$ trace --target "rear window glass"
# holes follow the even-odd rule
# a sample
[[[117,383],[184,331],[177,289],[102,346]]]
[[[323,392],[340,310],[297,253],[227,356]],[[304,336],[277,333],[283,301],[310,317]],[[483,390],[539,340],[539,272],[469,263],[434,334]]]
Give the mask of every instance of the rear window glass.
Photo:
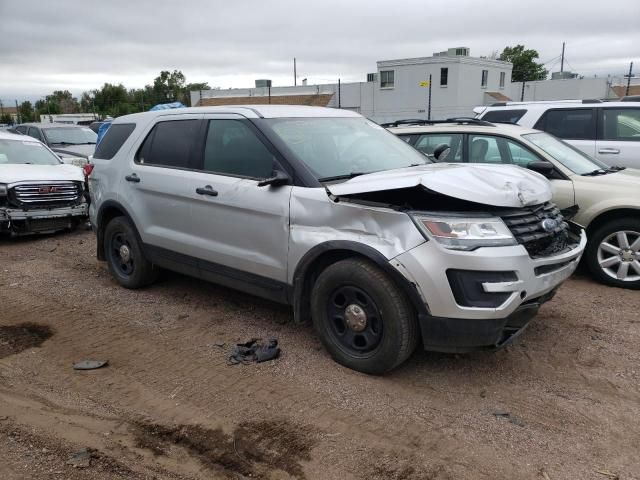
[[[582,108],[584,109],[574,109],[548,110],[535,125],[534,128],[545,131],[563,139],[595,139],[595,119],[593,109]]]
[[[487,112],[486,114],[482,116],[482,120],[490,122],[503,123],[517,123],[524,115],[528,111],[521,109],[515,110],[495,110]]]
[[[109,128],[97,147],[94,154],[95,159],[111,160],[119,150],[131,134],[135,128],[136,124],[112,124]]]

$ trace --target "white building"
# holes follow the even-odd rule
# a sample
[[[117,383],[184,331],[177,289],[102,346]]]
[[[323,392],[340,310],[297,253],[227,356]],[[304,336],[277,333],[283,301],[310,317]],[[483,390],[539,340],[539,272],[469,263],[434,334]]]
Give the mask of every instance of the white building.
[[[88,124],[99,119],[95,113],[85,113],[63,114],[48,114],[40,114],[40,123],[54,123],[77,124]]]
[[[191,92],[191,105],[211,105],[263,103],[280,103],[318,105],[351,109],[359,112],[377,122],[384,122],[409,118],[429,118],[428,102],[429,90],[427,83],[431,74],[431,119],[440,119],[455,116],[472,116],[474,107],[485,103],[486,94],[490,96],[492,102],[506,99],[502,94],[510,86],[512,64],[494,59],[469,57],[469,48],[462,47],[440,52],[428,57],[381,61],[377,62],[377,72],[367,75],[367,82],[317,85],[305,85],[290,87],[263,87],[247,89],[209,90]]]

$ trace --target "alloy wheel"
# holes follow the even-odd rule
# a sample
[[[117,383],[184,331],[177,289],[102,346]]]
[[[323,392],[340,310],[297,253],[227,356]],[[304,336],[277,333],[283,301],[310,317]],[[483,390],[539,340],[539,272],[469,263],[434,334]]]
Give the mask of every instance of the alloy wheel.
[[[625,282],[632,282],[640,280],[640,232],[626,230],[615,232],[604,238],[598,247],[597,257],[598,263],[603,272],[612,278]]]

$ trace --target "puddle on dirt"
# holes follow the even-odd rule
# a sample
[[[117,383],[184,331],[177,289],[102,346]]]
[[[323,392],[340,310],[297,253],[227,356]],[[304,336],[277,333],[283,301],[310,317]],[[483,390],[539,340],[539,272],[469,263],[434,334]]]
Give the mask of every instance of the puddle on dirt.
[[[24,323],[18,325],[0,326],[0,359],[15,354],[27,349],[40,346],[45,341],[52,336],[54,332],[49,326],[32,323]]]
[[[232,435],[226,434],[220,429],[209,429],[196,425],[165,426],[146,422],[137,422],[133,425],[137,447],[149,449],[156,455],[170,455],[171,446],[178,446],[183,448],[209,468],[229,477],[236,478],[237,474],[254,478],[268,478],[272,470],[281,470],[296,478],[305,479],[300,461],[310,461],[310,452],[315,443],[309,430],[286,421],[261,421],[259,422],[242,422],[234,431]]]

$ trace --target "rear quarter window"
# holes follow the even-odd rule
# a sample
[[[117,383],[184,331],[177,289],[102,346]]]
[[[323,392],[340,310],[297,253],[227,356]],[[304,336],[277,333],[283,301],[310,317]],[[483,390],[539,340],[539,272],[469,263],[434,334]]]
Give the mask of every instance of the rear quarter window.
[[[508,110],[493,110],[488,112],[482,116],[482,120],[490,122],[503,123],[516,123],[526,114],[527,110],[525,109],[510,109]]]
[[[108,129],[106,133],[97,146],[93,158],[105,160],[111,160],[119,150],[132,133],[136,126],[135,124],[112,124]]]

